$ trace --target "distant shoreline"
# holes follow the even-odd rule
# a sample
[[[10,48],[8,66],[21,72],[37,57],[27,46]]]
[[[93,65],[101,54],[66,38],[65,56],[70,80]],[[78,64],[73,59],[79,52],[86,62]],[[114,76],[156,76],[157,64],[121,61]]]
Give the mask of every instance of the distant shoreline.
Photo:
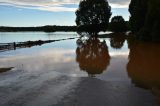
[[[63,32],[73,32],[77,31],[77,26],[59,26],[53,25],[55,26],[45,26],[31,27],[14,27],[0,26],[0,32],[29,32],[31,31],[36,32],[34,31],[39,32],[58,32],[56,31]]]
[[[0,26],[0,32],[80,32],[78,31],[82,32],[86,32],[89,30],[87,29],[91,27],[89,26],[83,26],[79,27],[75,25],[71,26],[67,26],[51,25],[45,25],[47,26],[43,26],[29,27],[18,27],[4,26]],[[127,28],[129,32],[130,29],[127,23]],[[105,31],[111,31],[110,27],[108,27],[109,28]],[[109,25],[110,26],[110,22]]]

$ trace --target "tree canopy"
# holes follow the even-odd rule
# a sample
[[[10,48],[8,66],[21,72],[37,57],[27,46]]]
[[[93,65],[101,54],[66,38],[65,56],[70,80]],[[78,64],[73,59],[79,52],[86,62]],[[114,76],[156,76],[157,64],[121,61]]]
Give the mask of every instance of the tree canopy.
[[[130,19],[130,23],[132,31],[133,32],[135,33],[139,31],[144,25],[147,11],[147,1],[149,0],[131,0],[131,2],[129,6],[129,11],[131,15]]]
[[[143,40],[160,41],[160,35],[159,37],[160,27],[160,0],[131,0],[130,6],[129,7],[129,11],[131,15],[130,20],[130,24],[133,32],[136,33],[138,38]]]
[[[127,30],[126,22],[125,21],[123,17],[121,16],[114,16],[111,20],[109,27],[109,29],[113,32],[126,32]]]
[[[76,23],[79,29],[79,30],[89,32],[91,34],[96,34],[101,31],[106,31],[108,26],[109,21],[111,14],[111,8],[108,3],[107,0],[84,0],[80,1],[79,7],[76,12]]]

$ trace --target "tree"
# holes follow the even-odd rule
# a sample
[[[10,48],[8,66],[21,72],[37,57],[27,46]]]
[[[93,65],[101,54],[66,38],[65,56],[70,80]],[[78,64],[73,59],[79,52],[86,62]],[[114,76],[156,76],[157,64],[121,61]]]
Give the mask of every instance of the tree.
[[[147,12],[144,26],[141,31],[139,35],[141,35],[142,40],[143,39],[155,41],[160,41],[160,35],[159,37],[160,29],[160,1],[158,0],[149,0],[148,3],[148,10]]]
[[[130,6],[129,7],[129,11],[131,15],[130,19],[130,23],[132,31],[132,32],[136,33],[138,39],[143,40],[156,41],[160,41],[160,35],[159,37],[160,27],[160,0],[131,0]]]
[[[129,6],[129,11],[131,15],[130,19],[130,23],[132,32],[136,33],[140,31],[140,30],[144,25],[147,11],[148,5],[147,7],[148,0],[131,0],[131,2]]]
[[[89,33],[90,34],[96,34],[101,31],[106,31],[108,26],[109,21],[111,14],[111,8],[108,3],[107,0],[83,0],[81,1],[80,2],[79,7],[75,14],[76,14],[77,18],[76,16],[76,23],[78,27],[79,32],[80,31],[84,31]]]
[[[114,16],[111,20],[111,22],[109,26],[109,29],[114,32],[126,32],[127,30],[126,22],[125,21],[123,17],[121,16]]]

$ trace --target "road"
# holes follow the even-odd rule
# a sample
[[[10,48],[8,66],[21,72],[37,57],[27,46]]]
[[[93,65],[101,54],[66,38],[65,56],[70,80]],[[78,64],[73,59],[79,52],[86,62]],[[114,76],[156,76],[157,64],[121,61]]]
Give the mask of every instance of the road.
[[[155,101],[153,95],[149,91],[139,88],[133,86],[124,81],[107,81],[101,80],[95,77],[96,78],[86,77],[73,77],[65,75],[63,75],[54,71],[47,71],[31,73],[23,71],[17,71],[13,70],[8,72],[0,74],[0,106],[156,106]]]

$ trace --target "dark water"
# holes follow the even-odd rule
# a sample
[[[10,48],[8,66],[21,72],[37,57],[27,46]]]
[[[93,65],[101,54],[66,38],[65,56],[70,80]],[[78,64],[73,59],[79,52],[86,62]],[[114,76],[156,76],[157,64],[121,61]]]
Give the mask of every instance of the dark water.
[[[72,97],[73,93],[68,90],[69,89],[75,90],[78,85],[81,81],[78,80],[82,78],[85,82],[85,78],[89,79],[98,80],[93,83],[99,84],[103,82],[100,81],[108,82],[114,85],[112,89],[117,88],[122,94],[118,95],[114,94],[114,97],[119,96],[128,96],[125,101],[127,106],[127,103],[133,103],[129,100],[135,99],[138,102],[132,101],[137,106],[141,106],[139,104],[151,106],[149,105],[159,104],[160,98],[160,44],[148,43],[142,42],[138,42],[131,38],[126,39],[124,35],[119,35],[119,37],[111,38],[77,38],[63,41],[59,41],[47,44],[40,46],[36,46],[29,48],[24,48],[2,52],[0,52],[0,93],[1,105],[9,105],[13,103],[13,105],[22,105],[21,102],[27,103],[29,105],[36,105],[37,101],[41,101],[41,105],[50,104],[50,100],[54,104],[59,103],[60,100],[65,101],[69,99],[64,99],[64,95],[71,95],[70,99],[80,94],[76,94]],[[51,40],[64,39],[72,37],[79,37],[76,33],[31,33],[0,33],[0,43],[13,42],[18,42],[32,40]],[[19,99],[21,96],[30,94],[30,90],[36,88],[40,92],[43,88],[39,87],[42,86],[44,82],[52,80],[53,78],[53,82],[45,85],[49,89],[45,96],[47,98],[41,97],[36,100],[28,103],[29,102],[25,100],[31,97],[26,96],[24,99]],[[87,80],[88,88],[92,85],[90,80]],[[61,84],[63,85],[57,85],[56,81],[62,81]],[[50,84],[55,85],[54,89],[53,91],[52,85],[50,88]],[[24,91],[28,90],[29,93],[25,94]],[[81,86],[87,86],[84,82]],[[53,101],[49,99],[56,97]],[[7,92],[10,96],[5,96]],[[93,89],[93,96],[95,91]],[[79,86],[78,89],[82,89]],[[91,95],[89,96],[85,93],[89,98]],[[82,95],[77,97],[83,97]],[[73,102],[72,99],[69,100]],[[16,95],[15,97],[12,95]],[[15,100],[12,98],[16,98]],[[114,99],[113,102],[114,105]]]

